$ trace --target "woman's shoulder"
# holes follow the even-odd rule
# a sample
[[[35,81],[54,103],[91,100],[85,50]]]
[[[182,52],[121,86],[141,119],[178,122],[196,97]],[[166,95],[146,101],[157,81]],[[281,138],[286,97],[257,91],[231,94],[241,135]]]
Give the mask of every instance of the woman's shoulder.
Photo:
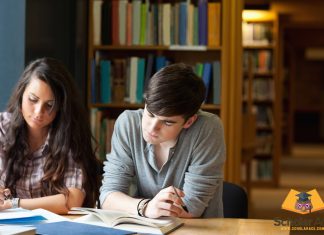
[[[4,128],[8,127],[9,124],[11,119],[12,114],[7,112],[0,112],[0,127],[1,129]]]

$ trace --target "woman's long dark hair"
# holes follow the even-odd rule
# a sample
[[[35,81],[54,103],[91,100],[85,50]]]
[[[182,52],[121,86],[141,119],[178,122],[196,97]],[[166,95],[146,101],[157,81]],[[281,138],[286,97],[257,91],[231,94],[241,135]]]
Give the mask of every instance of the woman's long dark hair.
[[[6,182],[6,187],[10,189],[14,196],[16,193],[15,186],[21,175],[21,168],[26,155],[25,151],[28,147],[27,140],[27,130],[26,123],[21,113],[22,101],[22,97],[26,87],[30,82],[33,77],[40,79],[49,85],[54,95],[55,101],[54,108],[57,112],[56,116],[51,125],[51,130],[48,149],[44,169],[44,176],[41,181],[42,185],[42,196],[51,195],[61,193],[68,197],[68,191],[64,184],[64,175],[68,168],[68,157],[72,157],[82,170],[83,176],[83,185],[86,195],[83,206],[92,207],[94,206],[99,194],[99,184],[98,177],[100,169],[92,145],[92,137],[91,133],[88,113],[82,102],[81,98],[71,75],[62,63],[55,59],[49,58],[42,58],[34,61],[27,66],[20,79],[12,95],[8,104],[8,111],[11,115],[10,125],[4,141],[5,162],[7,171]]]

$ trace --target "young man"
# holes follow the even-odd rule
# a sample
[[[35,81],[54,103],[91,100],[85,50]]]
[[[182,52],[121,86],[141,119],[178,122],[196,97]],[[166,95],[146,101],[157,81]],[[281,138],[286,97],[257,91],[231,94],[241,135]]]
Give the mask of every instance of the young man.
[[[145,108],[140,110],[123,112],[118,118],[116,122],[112,139],[112,150],[105,161],[103,182],[100,192],[100,200],[103,209],[121,210],[152,218],[163,216],[192,217],[223,217],[222,195],[223,173],[223,166],[225,159],[225,147],[223,129],[220,119],[216,115],[199,110],[205,96],[205,86],[201,79],[197,77],[190,66],[183,64],[173,64],[162,69],[150,79],[145,94]],[[135,195],[130,195],[129,191],[131,184],[135,181],[136,191]]]

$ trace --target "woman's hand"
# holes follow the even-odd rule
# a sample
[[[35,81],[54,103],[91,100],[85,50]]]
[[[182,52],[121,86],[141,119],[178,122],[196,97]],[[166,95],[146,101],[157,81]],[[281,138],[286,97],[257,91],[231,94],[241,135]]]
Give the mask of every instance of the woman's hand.
[[[166,188],[161,190],[147,205],[144,211],[144,215],[147,217],[152,218],[157,218],[163,216],[170,216],[181,217],[182,213],[186,213],[181,206],[185,204],[183,202],[180,197],[184,197],[184,195],[183,191],[172,186]],[[177,190],[179,197],[176,194],[174,190]]]
[[[11,200],[8,200],[12,198],[11,193],[9,189],[0,188],[0,211],[7,209],[10,209],[12,206]]]

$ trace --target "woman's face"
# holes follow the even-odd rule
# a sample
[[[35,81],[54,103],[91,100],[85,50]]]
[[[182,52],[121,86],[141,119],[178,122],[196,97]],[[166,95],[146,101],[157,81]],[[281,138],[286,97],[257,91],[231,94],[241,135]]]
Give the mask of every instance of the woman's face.
[[[33,76],[30,81],[30,83],[26,87],[22,99],[22,114],[27,124],[29,130],[34,131],[47,131],[49,126],[52,122],[56,116],[57,111],[53,109],[54,103],[54,96],[52,91],[49,85],[35,76]]]

